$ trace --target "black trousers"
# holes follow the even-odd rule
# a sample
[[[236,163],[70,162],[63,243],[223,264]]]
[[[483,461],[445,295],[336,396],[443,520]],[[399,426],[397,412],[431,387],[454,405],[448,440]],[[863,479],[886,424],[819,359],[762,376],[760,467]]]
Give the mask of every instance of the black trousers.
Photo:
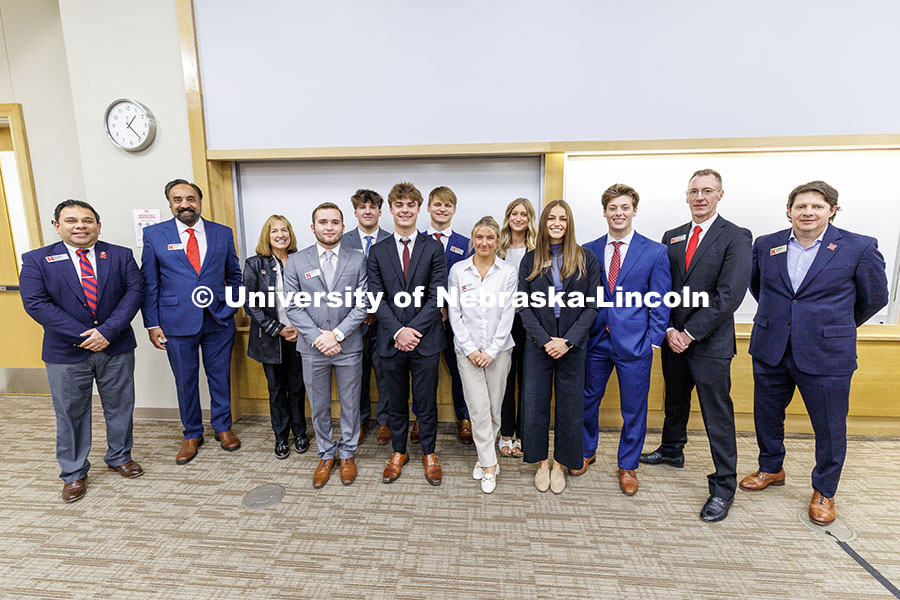
[[[377,323],[369,327],[364,326],[362,358],[362,377],[360,397],[360,423],[364,425],[371,415],[371,397],[370,390],[371,374],[374,369],[376,385],[378,396],[376,411],[376,420],[379,425],[388,425],[387,394],[383,389],[383,376],[381,372],[380,358],[374,350],[377,330]]]
[[[521,437],[521,407],[523,380],[523,363],[526,335],[520,317],[516,314],[511,332],[514,342],[510,368],[507,378],[506,388],[501,409],[501,418],[500,435],[506,437]]]
[[[406,453],[407,448],[409,417],[410,378],[412,381],[412,389],[413,401],[417,408],[421,443],[424,456],[434,453],[437,427],[437,406],[436,399],[440,353],[424,357],[414,352],[399,351],[390,357],[380,356],[385,391],[388,396],[388,419],[392,434],[392,446],[394,452]]]
[[[691,392],[696,387],[702,416],[709,441],[715,472],[708,475],[709,494],[725,499],[733,497],[737,483],[736,478],[737,456],[733,403],[730,396],[731,380],[730,370],[732,359],[699,356],[692,353],[691,349],[679,354],[664,344],[661,350],[662,366],[665,383],[665,418],[659,451],[666,456],[679,456],[687,442],[687,427],[691,405]]]
[[[305,390],[302,374],[301,356],[296,350],[296,342],[289,342],[282,337],[280,339],[282,360],[281,364],[264,363],[263,367],[268,385],[271,423],[277,441],[287,441],[291,432],[297,437],[305,437],[307,428],[305,413]]]
[[[554,437],[554,459],[568,468],[581,468],[583,464],[583,425],[585,369],[586,351],[575,346],[559,359],[552,359],[542,347],[538,347],[530,338],[524,344],[524,368],[528,374],[524,382],[522,406],[522,443],[525,463],[535,463],[548,458],[551,396],[554,389],[556,393]]]

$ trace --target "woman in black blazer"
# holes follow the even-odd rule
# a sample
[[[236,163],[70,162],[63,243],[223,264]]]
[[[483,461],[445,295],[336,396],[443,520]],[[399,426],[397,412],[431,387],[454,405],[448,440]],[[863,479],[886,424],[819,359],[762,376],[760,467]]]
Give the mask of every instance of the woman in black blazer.
[[[272,307],[249,306],[249,297],[254,292],[263,292],[268,296],[270,289],[283,292],[283,273],[289,254],[297,250],[296,239],[290,222],[282,215],[272,215],[264,223],[256,249],[257,254],[246,259],[243,275],[247,301],[244,309],[251,319],[248,346],[248,356],[262,363],[268,385],[271,421],[275,436],[275,456],[282,460],[290,455],[289,436],[293,430],[295,450],[299,453],[305,453],[310,445],[306,434],[305,395],[300,354],[295,350],[298,332],[290,323],[282,306]]]
[[[541,493],[549,489],[558,494],[566,488],[566,468],[581,468],[583,464],[583,418],[586,344],[590,327],[599,312],[596,302],[597,289],[600,284],[600,266],[595,254],[585,251],[576,243],[572,210],[564,200],[557,200],[548,204],[542,212],[535,249],[525,254],[519,268],[519,290],[529,294],[540,293],[549,298],[549,290],[563,293],[563,303],[567,304],[581,293],[584,307],[554,306],[532,307],[532,301],[518,310],[526,333],[523,363],[525,372],[522,407],[523,450],[525,463],[539,463],[534,484]],[[548,454],[551,398],[554,388],[556,393],[554,447],[554,463],[551,470]]]

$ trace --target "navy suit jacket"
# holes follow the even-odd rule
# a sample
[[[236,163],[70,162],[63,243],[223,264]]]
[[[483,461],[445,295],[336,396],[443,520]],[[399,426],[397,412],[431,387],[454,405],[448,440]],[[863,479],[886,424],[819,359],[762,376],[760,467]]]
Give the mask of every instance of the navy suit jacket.
[[[86,330],[96,328],[110,343],[103,352],[109,355],[117,355],[133,350],[136,343],[131,323],[143,301],[143,283],[131,249],[98,241],[94,249],[98,296],[96,315],[91,314],[80,281],[66,246],[61,241],[24,254],[20,277],[20,292],[26,312],[44,328],[42,360],[52,363],[76,363],[85,360],[92,352],[78,347],[86,338],[79,335]],[[62,256],[66,259],[48,261],[49,257]]]
[[[445,251],[446,265],[448,277],[451,267],[455,264],[465,259],[471,255],[469,238],[453,231],[450,236]]]
[[[856,329],[888,303],[888,290],[884,259],[878,250],[875,238],[849,232],[828,224],[815,259],[795,293],[788,274],[786,245],[792,230],[788,229],[760,237],[753,245],[750,291],[759,303],[753,326],[749,351],[754,358],[770,366],[777,366],[783,358],[789,339],[794,363],[800,371],[815,375],[849,375],[857,368]]]
[[[383,299],[376,312],[378,321],[375,349],[380,356],[392,356],[398,352],[394,345],[394,334],[402,327],[408,326],[420,332],[422,336],[414,351],[423,356],[430,356],[441,351],[445,344],[440,311],[437,305],[438,288],[447,286],[446,264],[442,244],[431,237],[418,232],[410,258],[408,283],[404,282],[403,271],[394,235],[371,246],[368,264],[368,291],[374,294],[383,292]],[[413,302],[406,308],[397,307],[393,301],[395,294],[401,291],[413,292],[418,286],[424,289],[423,304],[417,308]]]
[[[645,357],[652,354],[652,346],[661,346],[665,337],[670,311],[662,302],[662,296],[671,290],[671,276],[667,250],[664,246],[635,232],[616,280],[616,288],[621,287],[623,295],[628,292],[639,292],[644,295],[652,291],[658,294],[659,307],[650,308],[645,306],[600,307],[600,311],[590,331],[590,347],[596,345],[606,335],[614,356],[621,358]],[[610,294],[605,266],[605,250],[608,240],[606,235],[583,246],[598,258],[605,302],[614,302],[614,295]]]
[[[232,305],[238,302],[242,277],[240,264],[236,254],[231,228],[204,219],[204,226],[207,239],[207,250],[198,275],[187,258],[184,248],[170,248],[182,244],[174,218],[151,226],[143,229],[143,247],[141,271],[144,280],[145,296],[143,308],[143,321],[146,328],[160,326],[166,335],[184,336],[199,333],[203,322],[203,309],[196,306],[192,300],[192,292],[199,286],[206,286],[212,291],[213,299],[208,309],[212,317],[225,326],[233,317],[237,309],[226,305],[225,286],[232,286]]]

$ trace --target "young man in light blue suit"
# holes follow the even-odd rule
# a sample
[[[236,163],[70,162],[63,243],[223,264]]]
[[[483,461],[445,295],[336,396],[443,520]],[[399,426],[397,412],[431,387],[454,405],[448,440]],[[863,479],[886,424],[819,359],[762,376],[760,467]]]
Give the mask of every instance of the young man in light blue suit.
[[[584,424],[584,463],[582,468],[570,470],[571,475],[582,475],[595,460],[599,429],[599,408],[612,368],[616,369],[619,385],[620,406],[623,422],[618,451],[619,483],[623,493],[630,496],[636,493],[638,485],[636,473],[645,437],[653,348],[660,347],[665,337],[670,309],[662,303],[662,297],[671,290],[670,267],[665,246],[635,232],[632,224],[639,202],[639,195],[632,187],[615,183],[604,192],[601,199],[604,216],[608,223],[609,233],[583,246],[595,254],[600,262],[604,302],[615,303],[617,293],[637,292],[658,305],[602,307],[591,329],[586,362]],[[646,295],[651,292],[655,294],[655,300]]]
[[[354,458],[360,434],[359,397],[361,381],[361,357],[364,342],[360,327],[367,315],[366,301],[358,302],[352,294],[348,303],[347,294],[367,290],[367,263],[363,254],[340,244],[344,228],[342,211],[334,204],[325,202],[313,211],[311,228],[318,242],[290,256],[285,271],[284,292],[304,292],[314,299],[308,306],[298,306],[296,301],[286,305],[287,316],[298,331],[297,350],[302,354],[303,376],[310,403],[320,462],[314,473],[313,484],[316,489],[323,487],[329,479],[337,457],[340,462],[340,480],[343,485],[352,485],[357,473]],[[331,415],[332,371],[337,381],[340,406],[341,441],[334,442]],[[314,298],[331,293],[340,293],[343,298],[338,304],[324,298],[318,303]]]

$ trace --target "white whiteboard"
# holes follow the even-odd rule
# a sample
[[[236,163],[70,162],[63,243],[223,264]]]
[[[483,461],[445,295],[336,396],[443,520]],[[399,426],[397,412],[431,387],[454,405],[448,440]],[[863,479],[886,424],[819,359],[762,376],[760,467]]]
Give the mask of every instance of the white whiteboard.
[[[878,238],[879,249],[886,260],[890,288],[898,270],[897,259],[900,235],[900,151],[858,151],[752,152],[731,154],[610,156],[568,156],[565,169],[565,196],[573,207],[578,240],[583,244],[607,232],[600,199],[603,191],[615,182],[631,185],[641,196],[634,224],[635,230],[659,242],[665,231],[688,222],[691,216],[684,195],[691,173],[703,168],[713,168],[722,175],[725,193],[718,206],[718,213],[734,223],[749,228],[755,237],[790,227],[785,211],[788,195],[797,185],[818,179],[826,181],[839,191],[840,210],[834,222],[837,227]],[[735,316],[738,321],[750,322],[757,308],[749,292]],[[885,308],[869,322],[886,322],[889,308]]]
[[[431,223],[426,208],[429,191],[441,185],[450,187],[458,197],[457,211],[452,223],[453,230],[468,237],[475,222],[485,215],[492,215],[501,225],[506,205],[518,197],[528,197],[538,210],[542,203],[542,159],[538,157],[477,158],[258,162],[240,163],[237,170],[239,208],[243,246],[242,257],[254,254],[262,225],[271,214],[282,214],[290,220],[301,248],[311,245],[316,241],[309,227],[312,221],[312,210],[322,202],[334,202],[344,213],[345,232],[357,227],[350,198],[357,189],[366,188],[378,192],[384,199],[380,226],[393,232],[393,221],[387,205],[387,197],[392,185],[406,180],[415,184],[425,198],[418,220],[418,230],[425,230]]]
[[[513,0],[459,0],[451,2],[344,0],[337,2],[278,0],[194,0],[208,148],[212,150],[471,143],[703,138],[884,133],[900,133],[900,82],[894,65],[900,53],[900,3],[895,0],[758,0],[754,2],[724,2],[720,0],[645,0],[640,2]]]

